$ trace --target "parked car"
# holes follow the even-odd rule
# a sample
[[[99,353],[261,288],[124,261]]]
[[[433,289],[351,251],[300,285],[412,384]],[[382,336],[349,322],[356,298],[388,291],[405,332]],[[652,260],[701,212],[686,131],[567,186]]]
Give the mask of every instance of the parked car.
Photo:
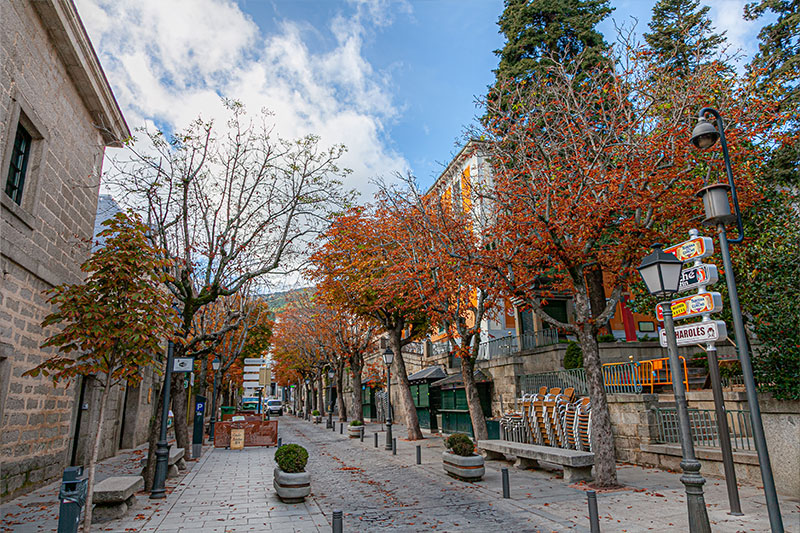
[[[268,414],[272,415],[273,414],[277,414],[278,416],[282,416],[282,404],[281,400],[273,399],[267,400],[267,408]]]

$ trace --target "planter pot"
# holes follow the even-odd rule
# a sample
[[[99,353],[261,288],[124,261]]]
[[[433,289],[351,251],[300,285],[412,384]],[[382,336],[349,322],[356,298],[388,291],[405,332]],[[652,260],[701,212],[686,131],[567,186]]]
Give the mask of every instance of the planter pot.
[[[348,426],[348,434],[349,438],[360,438],[364,426]]]
[[[274,468],[274,480],[273,484],[277,494],[281,501],[285,503],[301,503],[310,493],[310,485],[311,477],[309,472],[291,473],[284,472],[278,468]]]
[[[313,416],[313,423],[318,424],[320,424],[322,420],[322,417],[320,416]]]
[[[451,476],[464,481],[477,481],[481,480],[485,472],[484,459],[481,455],[475,455],[464,457],[445,451],[442,455],[444,470]]]

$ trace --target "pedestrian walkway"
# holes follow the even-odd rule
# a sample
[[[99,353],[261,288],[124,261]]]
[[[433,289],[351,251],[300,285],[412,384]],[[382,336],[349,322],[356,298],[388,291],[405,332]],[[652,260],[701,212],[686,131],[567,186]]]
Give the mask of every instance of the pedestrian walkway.
[[[396,425],[397,455],[385,450],[384,434],[379,424],[367,424],[365,440],[348,439],[336,423],[335,431],[288,416],[279,419],[279,433],[284,443],[299,443],[309,450],[308,470],[312,473],[312,495],[302,504],[282,504],[271,487],[275,448],[247,448],[243,450],[209,449],[168,497],[155,505],[142,494],[140,508],[134,510],[124,519],[104,524],[95,531],[180,533],[201,532],[330,532],[333,510],[344,511],[344,532],[421,531],[514,532],[589,531],[585,485],[567,485],[556,471],[520,471],[510,467],[511,499],[502,499],[501,468],[510,464],[502,461],[488,461],[483,482],[468,484],[445,476],[441,466],[442,440],[438,436],[415,442],[404,441],[405,429]],[[597,494],[603,532],[688,531],[685,497],[678,474],[620,464],[619,477],[625,488]],[[724,481],[712,478],[706,485],[706,498],[713,532],[769,531],[763,493],[758,487],[740,486],[745,517],[728,516]],[[800,533],[799,500],[781,499],[786,531]],[[421,445],[422,465],[416,465],[415,445]],[[9,531],[37,531],[41,529],[18,529],[15,525]],[[377,431],[380,442],[376,449],[373,438]]]

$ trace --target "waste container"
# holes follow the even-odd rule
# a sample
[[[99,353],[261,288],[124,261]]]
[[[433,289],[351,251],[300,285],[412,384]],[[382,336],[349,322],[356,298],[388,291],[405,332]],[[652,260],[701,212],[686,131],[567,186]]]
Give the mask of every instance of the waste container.
[[[222,406],[221,408],[220,406],[221,414],[225,415],[227,414],[231,414],[231,415],[235,413],[236,409],[234,406]]]
[[[83,508],[85,504],[87,493],[87,479],[80,479],[83,475],[83,467],[80,466],[66,467],[63,473],[61,487],[59,493],[59,508],[58,533],[77,533]]]

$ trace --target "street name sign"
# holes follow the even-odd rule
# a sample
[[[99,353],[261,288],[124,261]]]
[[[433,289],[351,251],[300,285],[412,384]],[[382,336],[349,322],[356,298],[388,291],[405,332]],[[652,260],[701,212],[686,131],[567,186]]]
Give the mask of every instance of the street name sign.
[[[246,373],[255,373],[259,372],[261,367],[259,366],[245,366],[242,370]]]
[[[709,237],[696,237],[673,246],[664,249],[663,251],[674,255],[684,263],[691,260],[698,260],[712,255],[714,251],[713,246],[713,240]]]
[[[718,281],[718,272],[715,265],[707,264],[690,267],[686,267],[681,271],[681,275],[679,283],[678,292],[682,292],[699,287],[713,284]]]
[[[716,292],[707,292],[693,295],[673,300],[669,303],[674,319],[683,319],[699,315],[718,312],[722,309],[722,299],[720,293]],[[664,320],[661,304],[656,306],[656,315],[659,321]]]
[[[194,358],[192,357],[178,357],[173,359],[173,366],[172,371],[175,373],[185,373],[192,372],[193,368]]]
[[[266,362],[268,362],[266,358],[245,358],[244,360],[244,364],[247,365],[263,365],[268,363]]]
[[[678,346],[682,346],[715,342],[726,339],[727,333],[725,322],[721,321],[704,321],[675,327],[675,333]],[[666,332],[663,328],[659,330],[660,343],[662,347],[667,347],[667,339]]]
[[[260,388],[259,382],[257,381],[244,381],[243,384],[244,388],[249,389],[255,389]]]
[[[255,373],[251,374],[243,374],[243,379],[246,380],[250,381],[254,380],[258,381],[259,379],[259,375],[258,373]]]

